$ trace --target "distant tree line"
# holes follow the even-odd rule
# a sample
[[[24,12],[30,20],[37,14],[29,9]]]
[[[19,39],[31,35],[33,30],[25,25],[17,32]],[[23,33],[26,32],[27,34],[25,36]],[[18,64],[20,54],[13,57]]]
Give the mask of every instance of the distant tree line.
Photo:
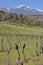
[[[21,14],[16,14],[16,13],[8,13],[8,12],[0,11],[0,21],[5,21],[8,20],[9,22],[12,22],[12,23],[25,24],[30,26],[35,26],[38,25],[39,26],[42,25],[40,24],[41,21],[39,20],[39,18],[41,18],[41,16],[40,17],[39,16],[26,16]],[[43,16],[42,16],[42,19],[43,19]],[[38,20],[37,19],[38,19]],[[43,21],[42,22],[43,22]]]

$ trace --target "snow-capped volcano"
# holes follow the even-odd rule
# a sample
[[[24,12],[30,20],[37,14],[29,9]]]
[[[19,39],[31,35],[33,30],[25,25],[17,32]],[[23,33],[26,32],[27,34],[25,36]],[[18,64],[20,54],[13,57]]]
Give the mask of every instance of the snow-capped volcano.
[[[30,15],[43,15],[43,11],[42,10],[33,8],[29,6],[23,5],[19,5],[21,6],[17,6],[12,12],[18,13],[19,14]]]
[[[38,11],[43,12],[43,10],[33,8],[29,6],[26,6],[24,3],[23,5],[17,6],[15,9],[17,8],[18,10],[18,8],[27,10],[28,9],[34,9]]]
[[[23,5],[19,5],[21,6],[17,6],[16,8],[6,8],[0,9],[1,10],[5,11],[6,12],[14,13],[26,15],[43,15],[43,11],[42,10],[33,8],[29,6]]]

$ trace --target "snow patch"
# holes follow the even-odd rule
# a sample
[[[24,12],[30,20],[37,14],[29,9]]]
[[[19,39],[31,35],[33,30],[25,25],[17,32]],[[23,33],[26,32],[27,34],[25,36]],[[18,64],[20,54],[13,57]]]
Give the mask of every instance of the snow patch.
[[[15,7],[18,8],[25,7],[30,8],[30,6],[26,6],[25,4]]]
[[[10,8],[7,8],[7,10],[10,10]]]
[[[43,10],[37,9],[35,10],[42,12],[43,12]]]

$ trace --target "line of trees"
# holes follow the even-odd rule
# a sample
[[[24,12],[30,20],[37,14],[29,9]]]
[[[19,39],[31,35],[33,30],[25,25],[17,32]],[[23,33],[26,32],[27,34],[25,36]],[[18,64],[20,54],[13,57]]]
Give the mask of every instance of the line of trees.
[[[2,11],[0,11],[0,21],[4,21],[8,20],[9,22],[16,23],[24,24],[32,26],[39,25],[40,25],[40,21],[36,19],[40,16],[26,16],[21,14],[11,13],[6,12]],[[43,17],[43,16],[42,15],[42,17]]]

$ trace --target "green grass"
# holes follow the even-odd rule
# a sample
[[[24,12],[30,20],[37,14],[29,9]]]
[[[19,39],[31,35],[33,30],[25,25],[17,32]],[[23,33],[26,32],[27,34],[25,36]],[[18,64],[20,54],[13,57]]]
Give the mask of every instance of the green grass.
[[[11,26],[3,26],[5,25],[2,26],[1,24],[0,29],[0,33],[13,33],[24,34],[43,34],[43,28],[37,27],[26,27],[14,26],[15,27]],[[4,31],[5,32],[3,32],[3,31]]]
[[[9,43],[10,43],[12,47],[15,47],[15,45],[13,44],[17,43],[18,44],[20,53],[21,61],[23,61],[23,57],[24,57],[22,53],[22,49],[24,42],[26,45],[26,47],[24,52],[25,52],[26,59],[27,58],[37,59],[37,57],[35,53],[36,47],[36,43],[38,43],[39,47],[38,49],[40,49],[41,40],[43,40],[39,38],[37,39],[34,38],[32,39],[28,37],[29,38],[23,37],[23,41],[21,36],[20,38],[18,37],[12,36],[8,36],[8,39],[7,38],[7,36],[0,36],[0,49],[1,51],[1,46],[2,44],[1,39],[3,38],[4,51],[5,50],[9,48]],[[0,34],[12,34],[10,33],[17,34],[37,34],[38,35],[43,34],[43,28],[37,27],[28,27],[14,26],[0,25]],[[17,53],[16,49],[12,49],[10,55],[10,64],[12,65],[16,65],[16,62],[18,57],[18,53]],[[8,63],[8,57],[7,52],[3,53],[5,52],[0,52],[0,65],[7,65]],[[31,61],[33,60],[28,61],[28,63],[27,64],[25,63],[24,65],[37,65],[41,64],[39,65],[43,64],[43,54],[40,54],[40,58],[39,56],[40,60],[38,61]],[[8,40],[9,39],[9,41]]]

